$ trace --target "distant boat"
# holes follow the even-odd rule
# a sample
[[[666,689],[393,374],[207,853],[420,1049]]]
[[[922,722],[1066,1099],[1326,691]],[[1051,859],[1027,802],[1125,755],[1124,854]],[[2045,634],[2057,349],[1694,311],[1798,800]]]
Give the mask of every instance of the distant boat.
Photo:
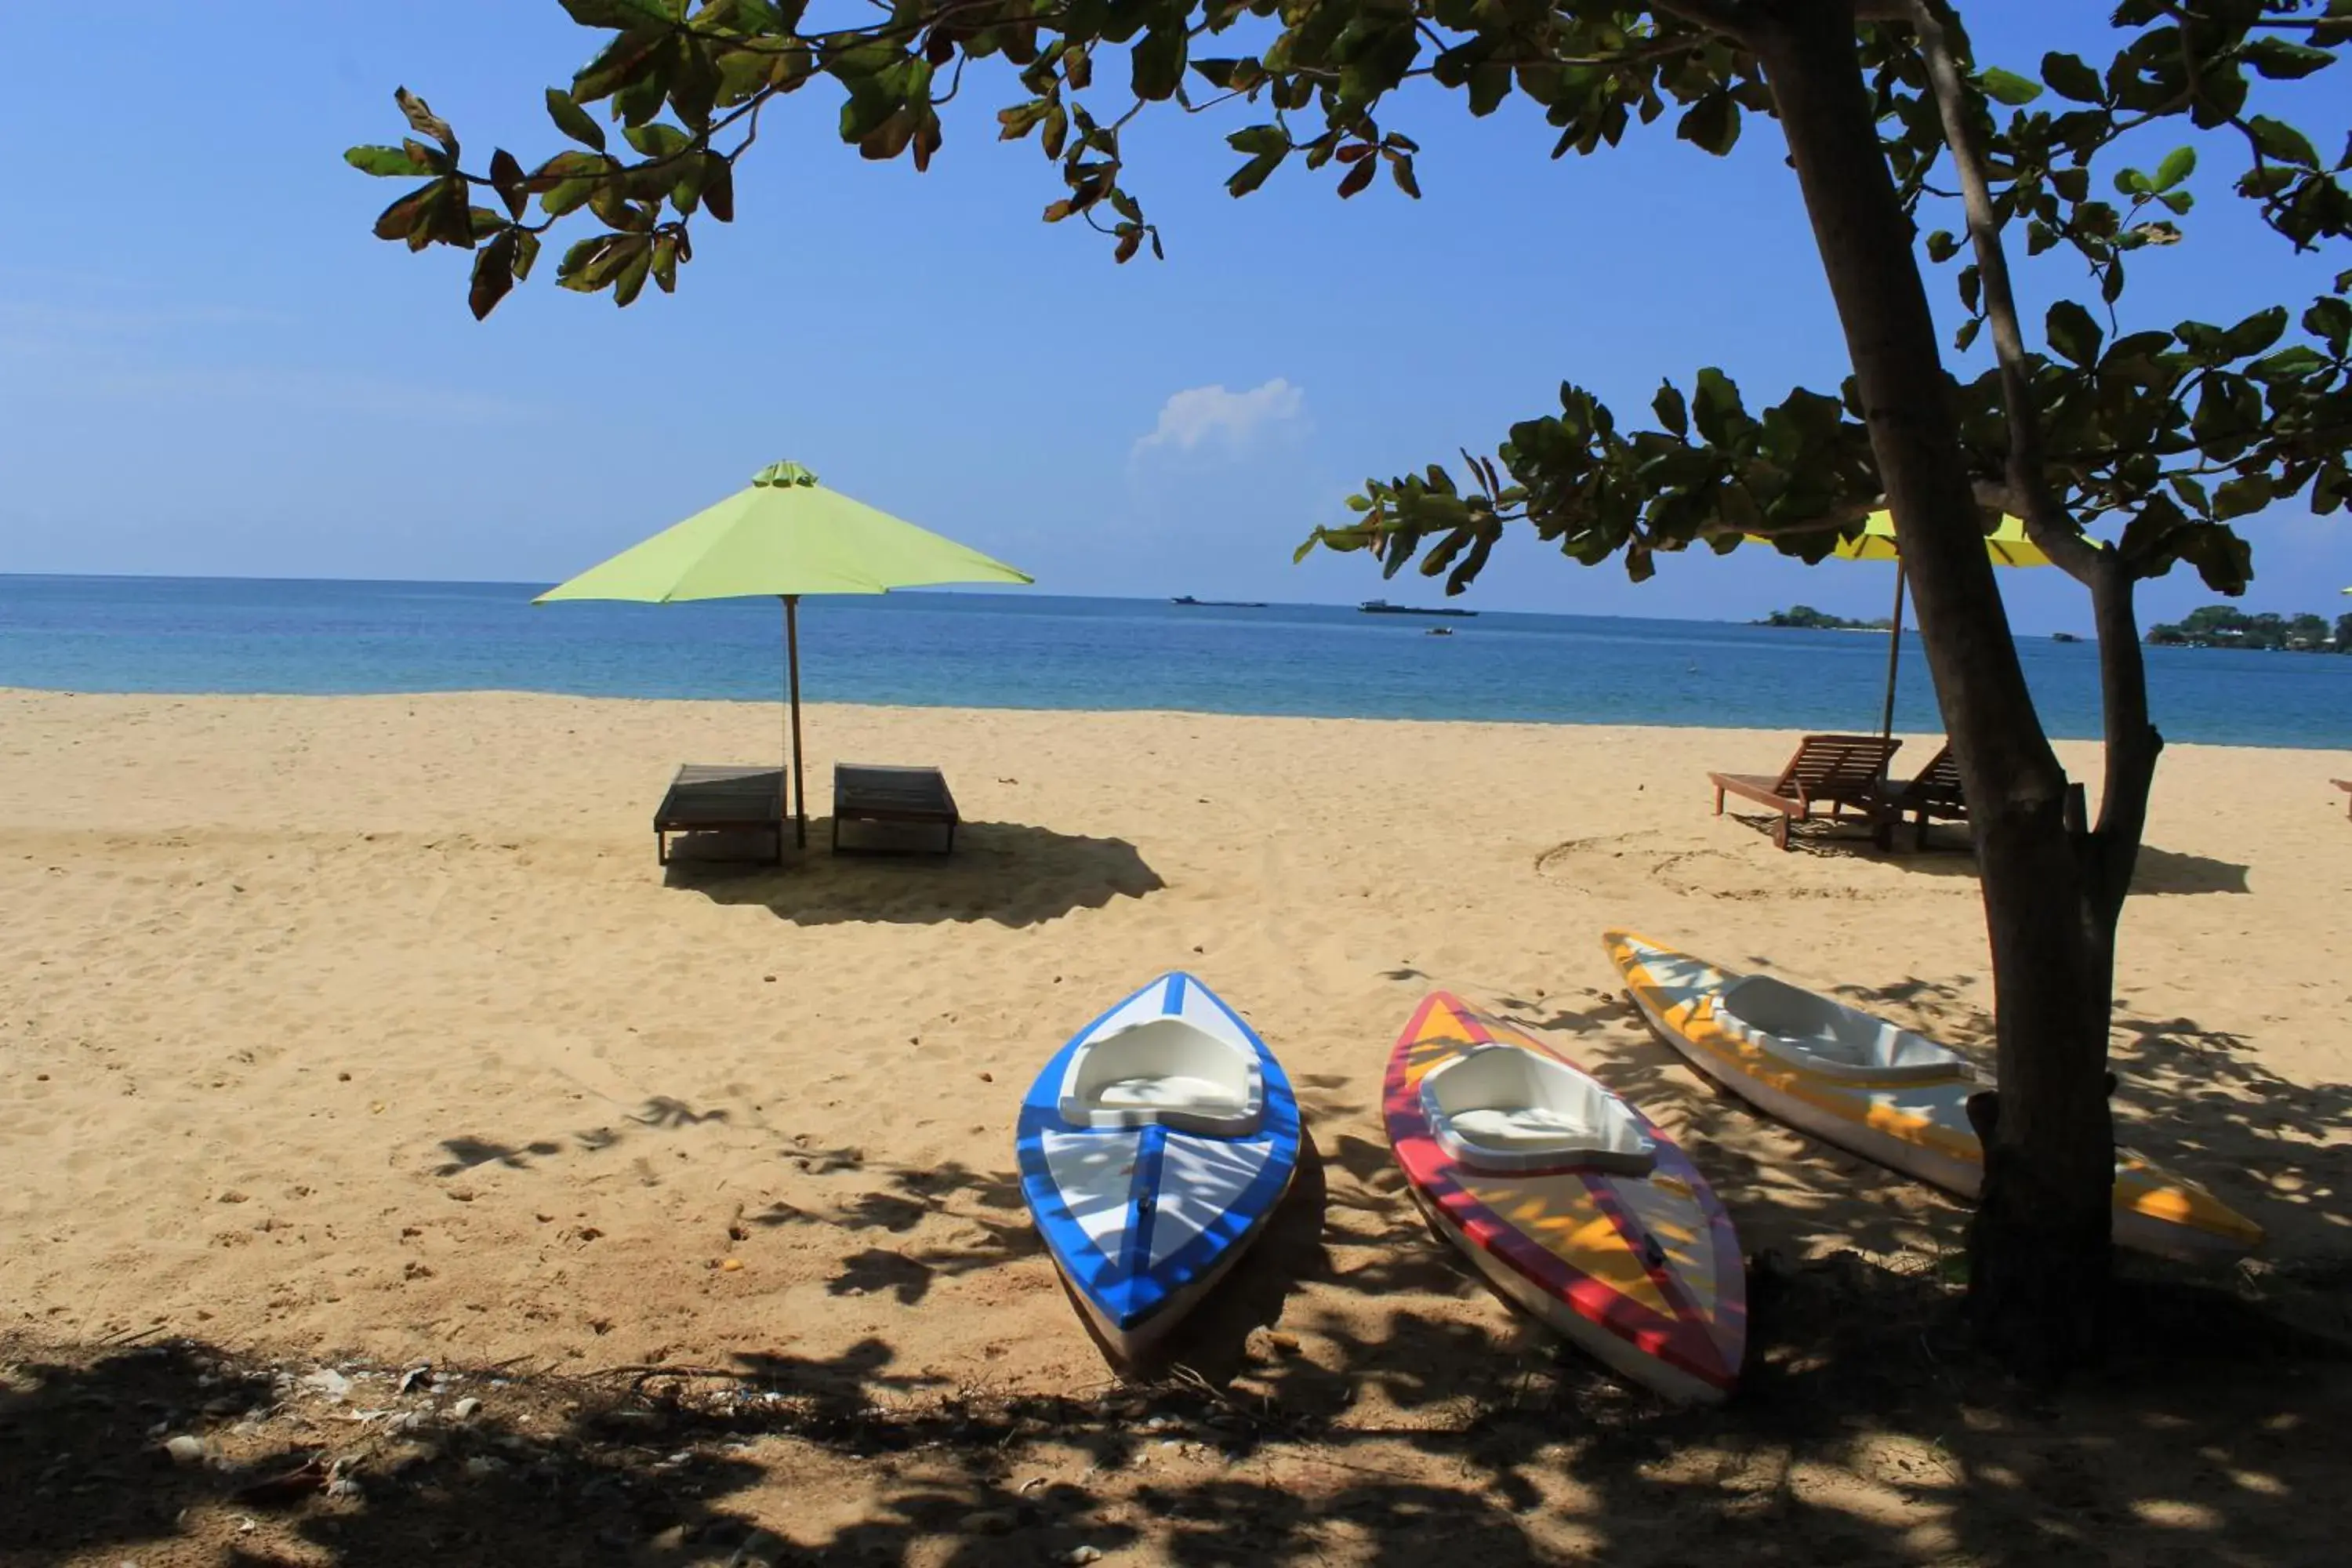
[[[1179,605],[1195,607],[1218,607],[1259,608],[1269,607],[1265,602],[1224,601],[1202,600],[1191,595],[1172,596],[1171,603]]]
[[[1431,637],[1450,637],[1454,635],[1452,628],[1441,626],[1427,629],[1423,635]]]
[[[1470,617],[1478,615],[1477,611],[1456,608],[1426,608],[1391,605],[1385,600],[1375,599],[1364,602],[1358,606],[1362,613],[1458,617]]]
[[[2053,641],[2059,643],[2070,644],[2079,642],[2079,637],[2074,634],[2063,632],[2053,633]]]

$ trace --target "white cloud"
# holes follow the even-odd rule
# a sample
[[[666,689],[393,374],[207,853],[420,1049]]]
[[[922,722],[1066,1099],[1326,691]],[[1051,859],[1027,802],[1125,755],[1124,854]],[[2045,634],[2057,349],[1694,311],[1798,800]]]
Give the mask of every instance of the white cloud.
[[[1181,390],[1171,395],[1161,406],[1155,429],[1134,443],[1136,456],[1156,447],[1189,453],[1206,446],[1236,452],[1248,448],[1260,435],[1299,419],[1303,414],[1303,389],[1278,376],[1247,391],[1234,392],[1221,384]]]

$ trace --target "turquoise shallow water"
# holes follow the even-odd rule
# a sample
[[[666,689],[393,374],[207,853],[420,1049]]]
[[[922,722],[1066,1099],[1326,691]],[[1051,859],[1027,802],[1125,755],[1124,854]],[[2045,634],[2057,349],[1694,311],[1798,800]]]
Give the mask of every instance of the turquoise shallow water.
[[[921,593],[804,602],[801,620],[805,699],[875,703],[1060,709],[1144,709],[1326,716],[1875,730],[1885,684],[1883,637],[1696,622],[1498,614],[1444,622],[1324,606],[1185,607],[1163,602],[1004,594]],[[598,696],[761,699],[780,690],[781,612],[772,601],[664,606],[571,604],[533,608],[531,585],[0,575],[0,686],[100,691],[339,693],[517,689]],[[2150,682],[2158,725],[2174,741],[2352,749],[2352,657],[2149,648]],[[2061,738],[2098,734],[2096,647],[2034,639],[2021,647],[2046,724]],[[1906,637],[1898,728],[1939,728],[1916,638]]]

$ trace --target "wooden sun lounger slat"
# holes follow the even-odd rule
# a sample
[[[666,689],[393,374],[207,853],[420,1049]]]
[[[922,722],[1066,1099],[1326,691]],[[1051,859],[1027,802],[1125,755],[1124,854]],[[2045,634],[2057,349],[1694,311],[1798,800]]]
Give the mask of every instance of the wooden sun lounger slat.
[[[946,831],[940,853],[951,855],[960,816],[943,774],[937,767],[839,763],[835,767],[832,847],[835,853],[845,852],[840,831],[844,821],[942,826]],[[854,845],[847,852],[861,852]]]
[[[1819,734],[1803,736],[1797,752],[1779,776],[1711,772],[1709,779],[1716,788],[1716,814],[1721,816],[1727,793],[1769,806],[1780,815],[1773,831],[1776,846],[1788,848],[1790,822],[1811,817],[1815,805],[1827,805],[1833,818],[1850,805],[1874,816],[1887,763],[1902,743],[1900,740],[1873,736]]]
[[[730,764],[685,764],[678,769],[654,817],[659,864],[670,864],[670,834],[740,831],[773,833],[775,839],[774,859],[780,864],[783,858],[784,774],[781,769]]]
[[[1878,827],[1882,847],[1891,841],[1893,829],[1906,812],[1914,817],[1916,848],[1925,850],[1931,820],[1968,821],[1969,815],[1956,760],[1947,742],[1914,779],[1900,783],[1888,782],[1877,800],[1884,816]]]
[[[2336,786],[2352,795],[2352,779],[2336,779],[2331,781]],[[2347,799],[2347,817],[2352,817],[2352,799]]]

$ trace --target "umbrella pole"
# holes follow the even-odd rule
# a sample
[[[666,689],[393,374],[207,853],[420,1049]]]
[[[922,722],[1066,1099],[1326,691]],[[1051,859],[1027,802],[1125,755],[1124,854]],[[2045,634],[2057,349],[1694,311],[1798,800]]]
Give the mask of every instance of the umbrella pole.
[[[1903,625],[1906,584],[1901,561],[1896,560],[1896,578],[1887,668],[1887,681],[1882,720],[1882,738],[1891,738]]]
[[[805,795],[802,773],[801,706],[797,646],[797,595],[783,595],[788,674],[789,748],[792,773],[792,805],[795,819],[795,847],[804,849],[806,842]]]

